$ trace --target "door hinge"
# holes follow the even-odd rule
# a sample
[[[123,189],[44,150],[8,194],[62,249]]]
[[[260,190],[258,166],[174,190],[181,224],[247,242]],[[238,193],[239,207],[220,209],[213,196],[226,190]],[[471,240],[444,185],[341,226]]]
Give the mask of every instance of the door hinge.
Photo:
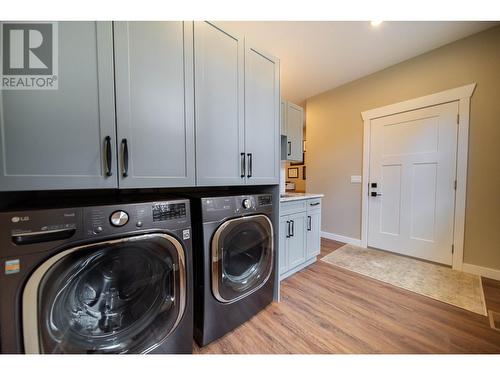
[[[453,255],[454,253],[454,246],[452,243],[451,247],[451,251]]]
[[[456,118],[457,124],[459,124],[460,116],[458,113]]]
[[[455,180],[454,183],[454,190],[457,190],[457,180]]]

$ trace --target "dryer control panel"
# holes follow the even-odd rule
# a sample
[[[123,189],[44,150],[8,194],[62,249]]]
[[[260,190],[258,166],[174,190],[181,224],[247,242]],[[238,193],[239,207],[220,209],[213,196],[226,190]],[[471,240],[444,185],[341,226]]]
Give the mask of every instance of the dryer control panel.
[[[243,195],[235,196],[202,198],[202,212],[204,221],[220,220],[229,217],[259,213],[271,213],[273,206],[271,194],[257,194],[255,195]]]

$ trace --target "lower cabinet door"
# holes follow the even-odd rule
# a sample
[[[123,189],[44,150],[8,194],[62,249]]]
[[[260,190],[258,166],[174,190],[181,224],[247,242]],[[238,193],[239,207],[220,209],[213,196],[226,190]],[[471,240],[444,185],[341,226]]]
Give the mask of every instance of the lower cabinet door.
[[[287,254],[288,252],[288,269],[292,269],[297,266],[304,262],[306,257],[305,253],[306,245],[306,212],[294,214],[288,216],[288,220],[290,221],[290,236],[288,239]]]
[[[311,212],[307,214],[306,231],[306,258],[311,258],[320,254],[320,238],[321,216],[321,210],[316,212]]]
[[[279,274],[282,275],[288,270],[288,259],[287,248],[288,236],[287,238],[288,230],[288,222],[289,224],[288,216],[280,217],[279,228],[279,249],[278,256],[279,270]]]

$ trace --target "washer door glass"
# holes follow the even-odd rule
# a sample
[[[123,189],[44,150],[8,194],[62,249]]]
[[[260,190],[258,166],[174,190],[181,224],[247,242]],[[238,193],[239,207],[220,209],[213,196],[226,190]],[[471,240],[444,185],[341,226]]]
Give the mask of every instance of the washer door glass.
[[[272,273],[273,255],[273,234],[271,221],[264,215],[253,215],[226,221],[215,232],[212,243],[212,287],[214,296],[221,302],[231,302],[244,297],[264,284]]]
[[[184,252],[179,242],[173,237],[163,234],[151,234],[102,243],[66,251],[64,256],[54,262],[43,276],[38,289],[38,314],[39,344],[41,353],[142,353],[150,351],[161,344],[178,323],[184,310],[186,296],[185,289],[185,269]]]

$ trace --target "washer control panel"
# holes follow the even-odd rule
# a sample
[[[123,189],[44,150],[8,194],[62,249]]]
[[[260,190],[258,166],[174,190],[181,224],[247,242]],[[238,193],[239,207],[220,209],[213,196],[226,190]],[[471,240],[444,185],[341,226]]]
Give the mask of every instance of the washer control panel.
[[[133,230],[161,229],[173,227],[182,227],[190,224],[188,200],[180,200],[178,201],[160,201],[145,203],[89,207],[84,208],[84,212],[85,234],[92,237],[110,235]]]
[[[182,231],[180,236],[184,239],[188,239],[190,235],[191,220],[190,213],[190,203],[188,199],[150,201],[138,203],[125,203],[105,205],[31,210],[21,210],[5,212],[0,212],[0,253],[0,258],[45,251],[61,244],[89,239],[105,238],[122,234],[128,235],[145,231]],[[16,272],[13,264],[11,272]]]

